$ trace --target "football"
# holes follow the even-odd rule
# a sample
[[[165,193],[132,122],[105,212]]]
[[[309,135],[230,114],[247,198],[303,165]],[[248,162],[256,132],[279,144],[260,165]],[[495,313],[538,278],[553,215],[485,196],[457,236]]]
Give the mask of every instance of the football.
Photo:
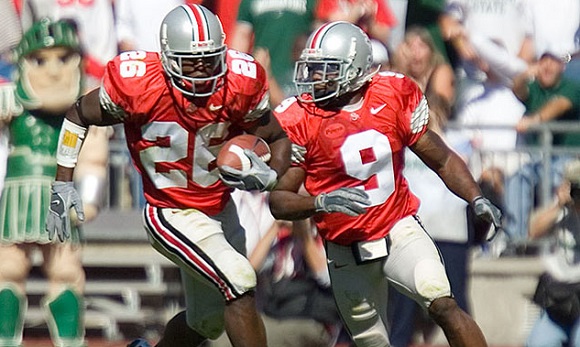
[[[232,138],[223,145],[217,156],[217,167],[228,166],[238,170],[244,171],[251,168],[251,160],[243,153],[244,149],[250,149],[266,163],[270,160],[271,154],[268,144],[261,138],[250,134],[243,134]]]

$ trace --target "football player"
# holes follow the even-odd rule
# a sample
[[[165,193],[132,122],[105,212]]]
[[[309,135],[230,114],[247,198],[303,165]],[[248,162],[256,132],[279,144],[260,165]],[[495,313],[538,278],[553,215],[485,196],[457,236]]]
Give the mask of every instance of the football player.
[[[73,207],[79,212],[83,210],[71,180],[78,152],[89,125],[107,125],[123,123],[128,148],[137,170],[141,173],[146,201],[143,216],[143,223],[153,247],[181,267],[186,299],[186,311],[171,319],[158,346],[197,346],[207,339],[215,339],[225,330],[235,346],[258,347],[267,345],[263,324],[256,310],[253,294],[256,283],[256,274],[244,254],[245,237],[230,196],[231,187],[249,190],[271,190],[290,164],[290,142],[269,109],[267,84],[265,71],[249,54],[227,49],[221,24],[216,15],[201,5],[181,5],[168,13],[162,22],[160,30],[160,52],[131,51],[122,53],[108,63],[101,87],[78,99],[75,106],[70,109],[63,125],[57,154],[58,170],[52,192],[51,216],[46,227],[64,241],[68,236],[66,225],[67,211]],[[214,159],[224,141],[244,132],[251,133],[261,137],[269,143],[272,155],[268,166],[251,152],[246,152],[253,164],[249,170],[228,172],[221,180]]]
[[[372,50],[370,40],[359,27],[346,22],[332,22],[324,25],[311,34],[296,66],[294,80],[299,92],[297,97],[287,99],[276,108],[274,113],[292,142],[298,161],[280,179],[277,186],[270,196],[270,205],[275,218],[294,220],[313,216],[320,234],[326,241],[328,264],[333,292],[343,320],[357,347],[389,346],[386,324],[386,283],[390,282],[403,293],[417,301],[442,328],[451,346],[486,347],[484,335],[472,318],[459,308],[454,300],[441,257],[434,243],[422,226],[417,215],[419,200],[411,193],[403,175],[404,149],[408,147],[439,175],[453,192],[470,203],[478,216],[499,227],[501,214],[482,194],[463,160],[443,142],[437,134],[429,129],[429,106],[418,85],[406,76],[391,72],[378,72],[372,69]],[[311,196],[304,196],[297,193],[303,183]]]

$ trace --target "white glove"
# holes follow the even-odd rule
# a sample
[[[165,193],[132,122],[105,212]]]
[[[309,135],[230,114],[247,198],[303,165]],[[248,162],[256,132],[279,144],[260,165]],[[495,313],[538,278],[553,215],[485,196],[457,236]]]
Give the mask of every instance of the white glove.
[[[69,239],[71,234],[70,209],[74,206],[78,220],[82,222],[85,218],[81,199],[72,182],[67,182],[57,181],[52,183],[51,198],[50,200],[49,213],[46,220],[46,229],[50,240],[54,240],[55,233],[61,242]]]
[[[15,85],[10,82],[0,82],[0,122],[8,122],[15,116],[20,115],[23,111],[23,107],[17,100],[15,96]]]
[[[475,214],[478,218],[487,222],[493,224],[493,228],[490,228],[490,231],[486,237],[486,240],[489,242],[496,236],[498,231],[502,229],[502,223],[501,221],[502,215],[501,211],[488,200],[488,199],[481,196],[477,196],[471,204]]]
[[[277,182],[277,175],[276,171],[272,169],[251,150],[245,149],[244,154],[250,159],[251,163],[250,169],[244,171],[235,169],[228,166],[224,166],[220,168],[220,177],[225,184],[233,188],[249,191],[253,190],[268,191],[273,189]]]
[[[341,188],[331,192],[319,194],[315,199],[316,212],[340,212],[352,216],[357,216],[366,213],[366,210],[364,206],[369,206],[371,202],[366,192],[360,189],[354,188]]]

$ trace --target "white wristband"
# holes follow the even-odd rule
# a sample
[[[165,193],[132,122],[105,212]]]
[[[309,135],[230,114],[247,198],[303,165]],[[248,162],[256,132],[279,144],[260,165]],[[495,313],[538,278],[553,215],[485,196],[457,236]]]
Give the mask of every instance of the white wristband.
[[[69,121],[65,118],[60,132],[56,157],[58,165],[69,168],[74,168],[76,165],[81,146],[87,132],[87,128],[81,126]]]

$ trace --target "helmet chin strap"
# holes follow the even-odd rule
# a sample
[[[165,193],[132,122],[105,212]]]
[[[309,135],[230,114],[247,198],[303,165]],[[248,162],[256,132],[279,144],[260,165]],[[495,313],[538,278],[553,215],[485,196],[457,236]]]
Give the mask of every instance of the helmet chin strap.
[[[345,93],[341,94],[334,98],[330,98],[316,103],[317,106],[326,109],[341,109],[350,105],[353,105],[359,102],[363,99],[363,95],[362,88],[357,88],[359,89],[349,91]]]

